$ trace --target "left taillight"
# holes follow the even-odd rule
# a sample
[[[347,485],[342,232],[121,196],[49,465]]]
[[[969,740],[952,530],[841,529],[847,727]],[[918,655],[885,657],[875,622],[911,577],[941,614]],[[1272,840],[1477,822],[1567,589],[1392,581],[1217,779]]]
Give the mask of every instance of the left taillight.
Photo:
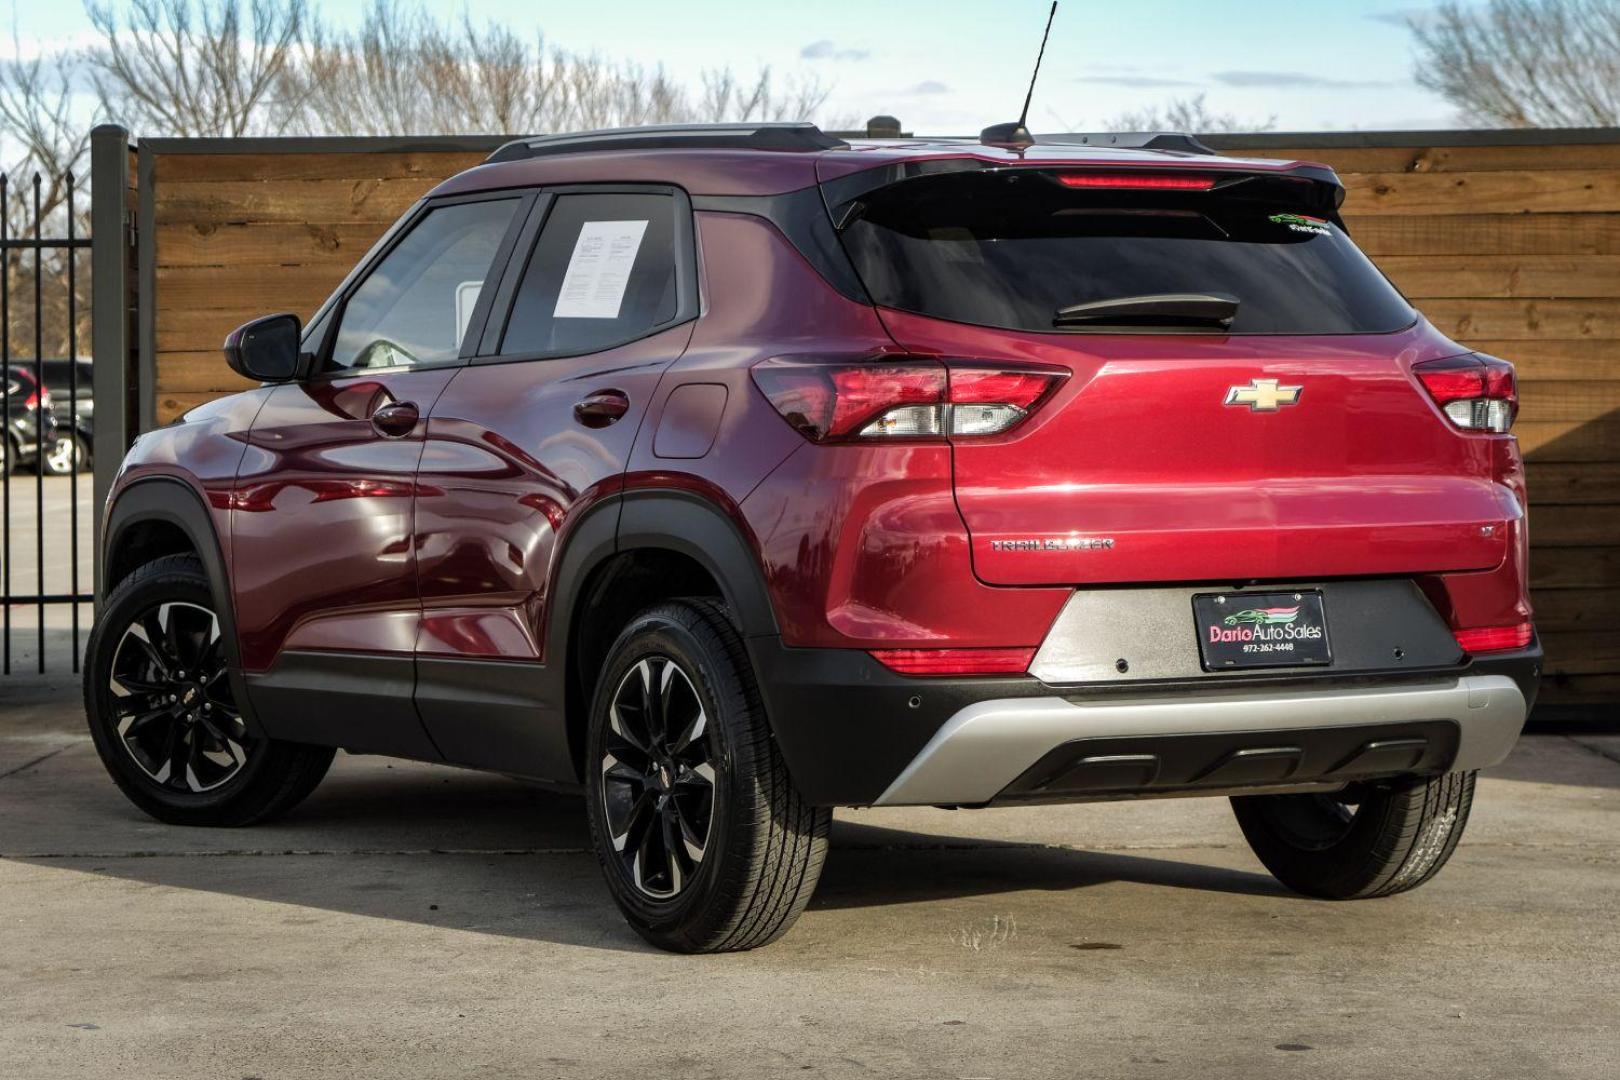
[[[1427,361],[1414,365],[1413,374],[1455,427],[1466,430],[1504,433],[1510,430],[1518,410],[1515,369],[1512,364],[1494,357],[1478,353]]]
[[[973,361],[924,358],[881,358],[856,362],[774,357],[752,368],[755,384],[789,424],[813,442],[991,436],[1008,432],[1024,421],[1055,389],[1069,373],[1055,369],[1012,367]]]

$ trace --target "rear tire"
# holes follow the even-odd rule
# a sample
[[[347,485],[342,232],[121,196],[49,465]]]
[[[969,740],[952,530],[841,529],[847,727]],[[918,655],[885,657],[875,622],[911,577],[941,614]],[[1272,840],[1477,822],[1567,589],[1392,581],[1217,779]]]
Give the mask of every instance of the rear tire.
[[[1463,772],[1431,777],[1406,777],[1388,783],[1361,785],[1348,794],[1357,801],[1349,804],[1343,795],[1285,794],[1232,797],[1231,802],[1240,826],[1257,857],[1280,882],[1299,893],[1325,899],[1359,899],[1386,896],[1416,888],[1433,877],[1452,855],[1467,823],[1477,773]]]
[[[332,762],[335,750],[254,736],[243,720],[231,689],[230,674],[206,571],[194,555],[171,555],[143,565],[120,583],[107,598],[89,638],[84,681],[85,706],[94,743],[108,773],[130,801],[156,819],[170,824],[199,826],[242,826],[270,819],[292,808],[314,790]]]
[[[783,935],[807,906],[825,859],[831,811],[808,804],[796,789],[772,737],[742,641],[722,605],[704,598],[661,603],[631,620],[610,650],[591,705],[586,762],[587,801],[592,841],[613,898],[633,929],[657,947],[684,953],[738,951],[765,945]]]

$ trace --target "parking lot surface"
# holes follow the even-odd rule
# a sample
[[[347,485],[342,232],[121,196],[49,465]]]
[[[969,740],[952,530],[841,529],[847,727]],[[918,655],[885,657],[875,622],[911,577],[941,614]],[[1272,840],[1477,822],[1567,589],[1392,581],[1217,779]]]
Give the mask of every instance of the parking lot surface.
[[[625,928],[602,886],[577,801],[474,772],[342,755],[320,791],[284,821],[248,830],[182,830],[148,821],[116,793],[90,746],[72,686],[12,680],[0,696],[0,1077],[698,1077],[1455,1076],[1616,1077],[1620,1064],[1620,735],[1537,734],[1481,783],[1470,828],[1452,864],[1429,886],[1397,898],[1340,905],[1286,894],[1250,855],[1223,799],[980,811],[895,810],[840,813],[819,894],[798,926],[778,944],[742,956],[682,957],[653,952]]]

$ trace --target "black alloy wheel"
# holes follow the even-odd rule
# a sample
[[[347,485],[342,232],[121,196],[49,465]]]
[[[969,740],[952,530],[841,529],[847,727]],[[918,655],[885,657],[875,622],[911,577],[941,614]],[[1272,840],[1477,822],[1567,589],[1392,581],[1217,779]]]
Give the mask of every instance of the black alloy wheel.
[[[651,899],[674,898],[695,876],[708,847],[713,824],[718,760],[703,705],[688,675],[670,657],[655,655],[641,659],[622,677],[609,706],[609,721],[600,762],[602,809],[614,851],[635,887]]]
[[[114,725],[120,744],[143,773],[155,783],[179,792],[203,793],[230,782],[246,764],[255,746],[233,698],[218,619],[210,609],[193,603],[165,602],[147,609],[125,629],[114,653],[108,685],[113,697]]]

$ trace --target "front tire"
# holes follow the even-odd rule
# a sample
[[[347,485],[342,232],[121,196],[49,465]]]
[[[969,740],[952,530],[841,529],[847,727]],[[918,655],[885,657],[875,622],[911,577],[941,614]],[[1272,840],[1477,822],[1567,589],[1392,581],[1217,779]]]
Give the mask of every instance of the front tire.
[[[266,820],[289,809],[313,792],[333,760],[334,750],[255,736],[244,720],[232,690],[228,662],[206,572],[195,555],[174,555],[155,560],[137,569],[110,593],[89,638],[84,681],[85,706],[95,747],[112,778],[128,799],[154,818],[172,825],[239,826]]]
[[[783,935],[802,912],[814,890],[825,856],[831,812],[808,804],[798,792],[772,738],[742,640],[721,604],[696,598],[661,604],[634,618],[612,646],[600,676],[590,714],[587,753],[587,800],[592,841],[614,900],[634,930],[655,946],[684,953],[738,951],[765,945]]]
[[[1231,800],[1238,822],[1256,855],[1281,883],[1304,895],[1335,900],[1381,897],[1413,889],[1431,879],[1451,857],[1468,821],[1477,773],[1463,772],[1431,777],[1408,777],[1384,783],[1356,785],[1338,794],[1280,794],[1235,797]]]

